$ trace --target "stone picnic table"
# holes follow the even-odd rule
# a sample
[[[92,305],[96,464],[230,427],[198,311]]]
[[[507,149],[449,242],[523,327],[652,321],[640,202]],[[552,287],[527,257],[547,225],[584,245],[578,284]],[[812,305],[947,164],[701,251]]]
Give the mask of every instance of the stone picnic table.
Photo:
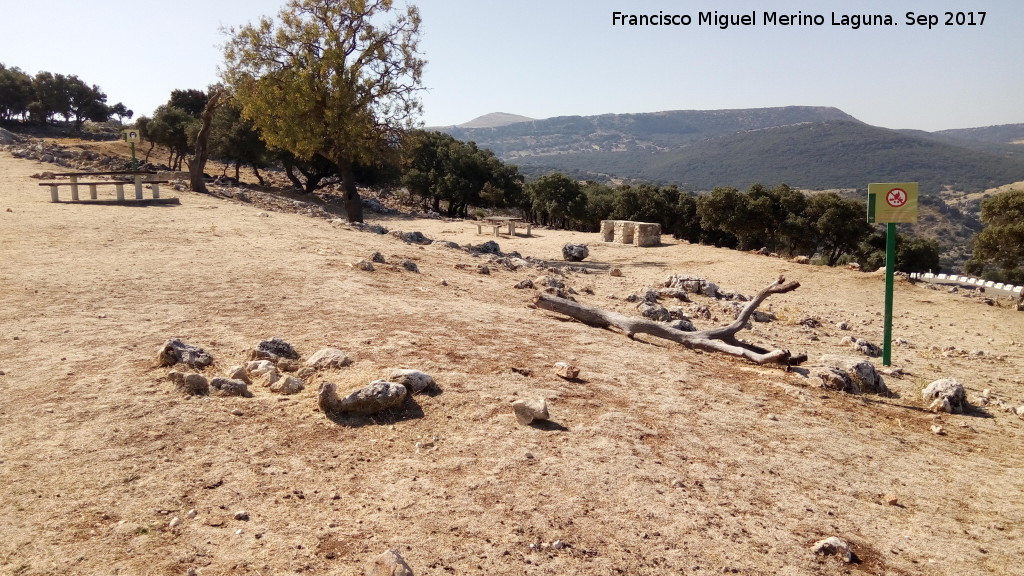
[[[481,234],[484,226],[490,226],[493,230],[495,236],[499,236],[499,231],[502,226],[508,226],[508,234],[515,237],[515,231],[517,222],[524,222],[523,218],[503,216],[495,216],[483,218],[476,223],[478,230],[478,234]],[[528,222],[525,225],[527,237],[531,236],[532,224]]]

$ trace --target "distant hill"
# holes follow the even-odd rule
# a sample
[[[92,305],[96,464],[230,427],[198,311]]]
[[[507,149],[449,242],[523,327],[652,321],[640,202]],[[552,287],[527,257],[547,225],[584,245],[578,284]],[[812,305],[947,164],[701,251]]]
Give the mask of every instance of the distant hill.
[[[501,159],[518,165],[529,177],[558,170],[582,179],[625,179],[677,185],[694,191],[723,185],[744,188],[755,182],[770,184],[781,182],[809,189],[862,188],[870,181],[896,180],[921,182],[923,190],[937,191],[949,187],[965,191],[981,190],[1024,179],[1024,145],[1010,143],[1024,138],[1024,124],[942,132],[898,131],[870,126],[835,108],[794,106],[773,108],[558,117],[483,128],[461,126],[442,129],[459,139],[475,141],[479,146],[493,150]]]
[[[483,115],[463,124],[456,126],[456,128],[472,129],[477,128],[494,128],[522,122],[534,121],[534,119],[524,116],[500,112],[496,112]]]

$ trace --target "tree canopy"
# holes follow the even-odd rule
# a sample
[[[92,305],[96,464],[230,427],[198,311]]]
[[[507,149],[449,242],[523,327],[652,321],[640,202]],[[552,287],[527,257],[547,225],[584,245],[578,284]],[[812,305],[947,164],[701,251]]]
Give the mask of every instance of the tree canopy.
[[[1024,282],[1024,190],[1011,190],[985,200],[982,204],[981,220],[985,226],[974,239],[972,259],[967,263],[966,268],[969,273],[981,275],[994,280],[1018,283]]]
[[[415,5],[403,11],[393,10],[392,0],[289,0],[275,20],[264,16],[257,23],[227,30],[230,37],[224,48],[225,64],[223,79],[233,89],[244,117],[253,122],[269,146],[287,151],[302,161],[321,155],[337,165],[342,180],[347,215],[350,221],[362,221],[362,206],[356,187],[353,166],[359,162],[371,163],[378,149],[395,146],[403,130],[411,127],[422,106],[418,98],[424,61],[418,54],[420,15]]]

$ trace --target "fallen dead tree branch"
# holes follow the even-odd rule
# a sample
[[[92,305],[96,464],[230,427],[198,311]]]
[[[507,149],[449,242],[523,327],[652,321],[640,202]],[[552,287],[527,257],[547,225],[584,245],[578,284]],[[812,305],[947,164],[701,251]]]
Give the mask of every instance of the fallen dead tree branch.
[[[659,322],[629,316],[585,305],[545,293],[538,294],[535,304],[540,308],[568,316],[588,325],[601,328],[615,327],[631,339],[637,334],[641,333],[676,342],[686,347],[723,353],[744,358],[759,364],[775,363],[790,366],[799,364],[806,360],[806,355],[792,356],[789,350],[769,350],[738,340],[735,334],[743,329],[758,306],[770,295],[789,292],[799,287],[799,282],[785,282],[785,278],[780,276],[778,280],[763,289],[747,303],[734,322],[726,326],[695,332],[681,331]]]

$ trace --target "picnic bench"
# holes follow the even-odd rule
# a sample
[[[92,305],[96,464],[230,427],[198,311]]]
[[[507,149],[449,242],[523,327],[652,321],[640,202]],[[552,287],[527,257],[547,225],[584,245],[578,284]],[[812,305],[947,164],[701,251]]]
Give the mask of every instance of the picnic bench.
[[[522,222],[523,218],[509,217],[502,217],[496,216],[482,219],[476,223],[478,230],[478,234],[482,234],[483,227],[487,226],[491,228],[494,236],[499,236],[499,232],[502,226],[508,226],[508,235],[515,236],[516,222]],[[531,236],[532,224],[528,222],[525,225],[527,237]]]
[[[181,202],[176,198],[160,198],[159,184],[168,184],[169,180],[159,180],[151,177],[158,173],[154,171],[111,171],[109,172],[83,172],[51,173],[56,178],[68,178],[68,181],[51,181],[38,183],[39,185],[49,187],[51,195],[51,202],[61,202],[59,195],[59,188],[65,186],[70,188],[72,198],[69,202],[94,203],[114,203],[177,204]],[[98,186],[114,186],[116,191],[116,200],[98,200]],[[126,185],[134,186],[134,200],[126,201],[124,189]],[[79,191],[80,186],[88,187],[89,195],[89,200],[80,200]],[[152,199],[144,199],[143,194],[143,185],[149,185],[152,190]],[[94,180],[82,181],[78,178],[95,178],[104,176],[111,177],[111,180]]]

